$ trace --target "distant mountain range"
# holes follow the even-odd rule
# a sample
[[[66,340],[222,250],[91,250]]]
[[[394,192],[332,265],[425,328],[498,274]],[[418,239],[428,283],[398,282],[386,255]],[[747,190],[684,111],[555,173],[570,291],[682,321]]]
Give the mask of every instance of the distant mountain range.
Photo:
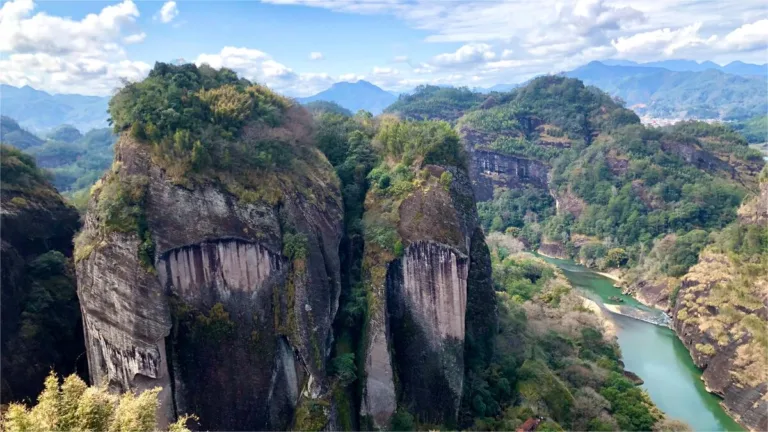
[[[3,114],[16,120],[21,126],[34,132],[45,132],[63,124],[68,124],[84,131],[108,126],[107,120],[109,116],[107,112],[109,97],[86,96],[75,94],[51,94],[26,86],[20,88],[0,83],[0,106]]]
[[[626,101],[628,105],[639,113],[660,117],[696,117],[701,118],[744,119],[765,113],[768,109],[766,83],[768,76],[768,64],[749,64],[737,61],[721,66],[712,62],[699,62],[688,60],[671,60],[643,63],[620,60],[609,60],[601,62],[593,62],[563,74],[580,79]],[[109,97],[100,97],[71,94],[51,94],[26,86],[20,88],[0,83],[0,108],[3,114],[16,120],[22,128],[43,135],[64,123],[83,131],[107,127]],[[399,99],[397,95],[386,91],[367,81],[362,80],[355,82],[339,82],[316,95],[296,99],[303,104],[315,101],[334,102],[354,113],[362,109],[378,115]],[[472,88],[474,92],[482,93],[511,91],[522,84],[497,84],[487,88]],[[414,92],[403,92],[408,95]]]
[[[766,113],[768,109],[768,89],[766,89],[766,78],[761,76],[744,76],[728,73],[712,68],[701,71],[674,71],[664,68],[645,65],[610,65],[595,61],[569,72],[563,74],[567,76],[580,79],[586,84],[595,86],[614,96],[620,97],[632,108],[640,114],[647,114],[655,117],[672,118],[715,118],[727,120],[736,120],[745,119]]]
[[[353,83],[349,82],[341,82],[333,84],[330,88],[315,95],[302,98],[297,98],[297,101],[303,104],[316,101],[327,101],[334,102],[354,113],[361,109],[368,111],[375,115],[379,114],[388,106],[398,99],[396,96],[386,91],[367,81],[361,80]]]
[[[624,60],[610,60],[602,61],[603,64],[610,66],[631,66],[640,67],[663,68],[668,70],[681,72],[686,71],[695,72],[699,72],[711,69],[718,70],[722,72],[739,75],[760,75],[764,76],[768,75],[768,64],[750,64],[739,61],[735,61],[723,66],[710,61],[705,61],[700,63],[692,60],[686,60],[678,59],[644,63],[640,63]]]

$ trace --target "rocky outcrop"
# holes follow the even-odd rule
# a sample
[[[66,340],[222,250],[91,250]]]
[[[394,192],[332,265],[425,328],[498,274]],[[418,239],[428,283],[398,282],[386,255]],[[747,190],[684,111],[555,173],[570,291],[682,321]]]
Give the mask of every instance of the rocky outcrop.
[[[497,188],[506,188],[511,189],[520,187],[527,184],[542,188],[547,188],[547,179],[548,167],[542,163],[531,159],[508,155],[488,150],[473,149],[471,152],[470,175],[473,180],[473,187],[478,200],[485,201],[493,199],[493,191]]]
[[[661,142],[661,148],[666,152],[678,156],[687,163],[712,174],[723,176],[733,179],[739,182],[743,185],[753,187],[756,175],[760,170],[763,164],[759,161],[746,161],[736,158],[732,158],[728,155],[722,155],[726,160],[713,153],[706,150],[702,149],[700,145],[693,141],[681,139],[663,139]]]
[[[75,209],[67,204],[49,182],[46,175],[37,168],[31,156],[26,155],[13,148],[3,145],[1,151],[0,188],[0,285],[2,293],[2,346],[1,350],[2,386],[0,390],[2,404],[27,400],[34,400],[42,389],[44,380],[51,370],[62,375],[78,372],[85,377],[87,373],[84,362],[77,362],[84,348],[72,260],[72,239],[79,226],[79,217]]]
[[[489,145],[497,138],[498,134],[491,134],[475,130],[464,124],[461,130],[461,136],[469,156],[469,173],[476,200],[481,201],[487,201],[493,199],[494,188],[519,188],[525,185],[530,185],[544,189],[548,188],[548,175],[549,167],[543,163],[532,159],[506,154],[492,150]],[[509,131],[508,136],[516,136],[521,133],[517,131]],[[539,124],[535,122],[531,127],[535,128]]]
[[[724,324],[722,316],[712,316],[712,310],[716,308],[711,300],[719,295],[712,291],[720,284],[727,283],[733,276],[728,269],[733,267],[726,256],[705,254],[684,278],[673,313],[673,326],[680,339],[691,353],[695,364],[703,370],[702,377],[709,391],[723,398],[723,405],[738,422],[752,430],[768,430],[768,383],[765,376],[765,355],[751,332],[741,328],[739,322]],[[756,310],[737,308],[738,313],[752,315],[763,327],[768,319],[768,306],[764,305]],[[729,334],[738,335],[734,339]]]
[[[149,146],[123,134],[116,147],[116,165],[102,180],[103,187],[93,194],[82,237],[95,239],[77,247],[85,251],[77,265],[78,288],[85,324],[89,366],[95,382],[106,381],[116,391],[134,391],[161,386],[160,425],[183,413],[196,413],[203,429],[234,430],[270,430],[290,428],[300,399],[320,400],[330,391],[326,372],[332,337],[331,324],[338,309],[339,283],[338,247],[342,232],[342,207],[338,185],[326,160],[313,147],[305,150],[310,162],[278,176],[264,175],[264,188],[274,193],[258,195],[282,197],[277,202],[263,198],[241,200],[216,181],[196,181],[181,187],[150,157]],[[115,180],[125,187],[135,184],[145,185],[138,231],[110,231],[99,209],[104,187]]]
[[[490,355],[490,343],[495,327],[495,300],[490,275],[490,256],[478,225],[471,185],[465,173],[454,168],[428,166],[423,169],[429,173],[428,180],[399,203],[397,230],[404,247],[401,256],[389,254],[367,241],[365,254],[366,282],[370,290],[369,319],[365,344],[365,375],[361,414],[375,428],[387,428],[392,415],[398,406],[413,414],[420,421],[432,424],[456,424],[463,388],[465,351],[469,343],[478,356]],[[373,221],[382,210],[376,201],[376,191],[371,191],[367,202],[366,221]],[[446,173],[450,173],[452,180],[449,188],[437,181]]]
[[[716,245],[702,251],[697,262],[683,278],[673,310],[674,329],[691,354],[696,365],[704,370],[702,377],[708,390],[723,398],[723,405],[738,422],[752,430],[768,430],[768,361],[766,357],[765,334],[768,323],[768,273],[765,269],[766,251],[758,249],[753,252],[722,250]],[[768,181],[762,181],[758,194],[743,205],[739,212],[740,218],[736,225],[728,228],[730,232],[757,233],[765,229],[764,221],[768,220],[768,207],[761,205],[762,200],[768,193]]]

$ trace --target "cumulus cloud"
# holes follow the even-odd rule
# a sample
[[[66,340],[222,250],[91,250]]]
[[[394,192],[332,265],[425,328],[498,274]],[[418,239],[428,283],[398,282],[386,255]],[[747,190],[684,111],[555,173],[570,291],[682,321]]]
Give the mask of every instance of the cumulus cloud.
[[[169,23],[175,19],[178,16],[179,12],[177,5],[175,1],[166,1],[163,5],[157,14],[155,18],[159,20],[164,23]]]
[[[496,55],[489,44],[481,43],[471,43],[461,47],[454,52],[437,55],[432,59],[432,63],[439,66],[459,66],[463,65],[483,63],[494,59]]]
[[[3,55],[0,61],[0,82],[18,86],[25,85],[52,92],[95,94],[108,94],[119,85],[121,78],[132,80],[143,78],[151,67],[144,62],[128,60],[121,43],[137,43],[144,39],[144,34],[136,31],[136,19],[140,14],[135,4],[129,0],[103,8],[99,13],[90,13],[80,20],[49,15],[42,12],[33,14],[36,5],[30,0],[16,0],[4,3],[0,12],[0,51]]]
[[[714,35],[708,38],[704,38],[698,35],[703,23],[696,23],[689,26],[676,29],[667,28],[635,34],[627,37],[621,37],[611,42],[619,57],[643,58],[654,57],[661,53],[667,57],[676,55],[683,51],[713,44],[718,37]]]
[[[134,34],[133,34],[126,37],[122,40],[127,44],[131,44],[143,42],[146,37],[146,33],[142,32]]]
[[[446,77],[455,68],[467,73],[465,79],[511,82],[527,79],[533,73],[552,73],[570,69],[584,62],[612,58],[624,58],[645,61],[675,57],[686,57],[698,60],[728,61],[738,58],[747,61],[764,61],[764,56],[758,55],[768,42],[768,13],[763,4],[765,0],[744,0],[732,2],[725,9],[720,2],[697,0],[582,0],[567,2],[560,0],[542,0],[535,2],[521,2],[517,0],[467,0],[460,2],[439,2],[432,0],[261,0],[269,3],[306,5],[347,13],[370,14],[388,14],[425,33],[425,42],[462,44],[463,52],[448,52],[426,61],[415,59],[408,77],[401,73],[402,79],[428,80]],[[490,49],[478,50],[478,45],[489,45]]]
[[[728,50],[753,50],[762,48],[765,49],[768,44],[768,19],[763,19],[753,23],[745,24],[726,35],[723,40],[721,48]]]
[[[311,52],[309,56],[309,59],[315,61],[324,59],[324,55],[320,52]]]
[[[304,96],[313,94],[326,88],[335,82],[334,78],[324,73],[297,73],[285,65],[276,61],[268,54],[260,50],[242,47],[225,46],[220,52],[213,54],[201,54],[194,62],[199,65],[206,63],[215,68],[225,67],[234,70],[240,75],[250,80],[265,84],[274,89],[291,96]]]

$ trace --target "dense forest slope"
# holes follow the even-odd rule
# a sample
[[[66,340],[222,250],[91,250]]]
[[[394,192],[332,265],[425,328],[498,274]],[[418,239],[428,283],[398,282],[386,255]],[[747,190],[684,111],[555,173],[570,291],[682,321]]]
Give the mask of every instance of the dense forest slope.
[[[109,128],[93,129],[83,135],[79,130],[70,125],[62,125],[55,129],[43,139],[20,127],[18,123],[9,117],[4,116],[0,118],[0,140],[14,146],[33,156],[40,167],[49,170],[53,175],[52,181],[57,190],[75,202],[79,208],[84,207],[90,187],[97,181],[110,166],[113,158],[113,148],[116,137]]]
[[[762,76],[740,76],[713,69],[697,71],[673,71],[660,67],[608,65],[596,61],[566,73],[566,76],[582,80],[585,84],[596,86],[613,96],[619,97],[639,113],[663,118],[701,118],[708,119],[741,120],[765,113],[768,109],[768,91],[765,85],[765,67]]]
[[[696,263],[700,252],[715,240],[719,231],[738,221],[738,208],[744,198],[758,192],[758,174],[764,165],[760,153],[748,147],[746,140],[726,126],[687,121],[661,130],[640,126],[638,117],[595,88],[585,87],[577,80],[559,77],[541,77],[510,93],[493,95],[494,102],[468,112],[457,121],[457,127],[471,156],[470,174],[475,188],[481,222],[486,230],[510,233],[528,247],[550,255],[573,259],[602,270],[628,268],[629,287],[641,300],[666,307],[677,292],[681,277]],[[765,416],[750,417],[745,411],[755,412],[744,403],[737,403],[731,409],[748,426],[756,428],[765,421]],[[754,245],[759,237],[752,228],[749,244]],[[736,382],[721,374],[730,386]],[[734,361],[735,351],[725,356]],[[753,338],[761,341],[762,336],[752,333]],[[731,346],[734,351],[743,341]],[[764,320],[758,312],[754,318]]]
[[[84,350],[80,313],[77,300],[72,255],[72,239],[79,225],[78,213],[63,201],[43,171],[38,168],[31,157],[14,148],[3,144],[0,148],[0,195],[2,234],[1,260],[2,288],[2,403],[23,400],[33,400],[40,391],[45,377],[52,369],[61,374],[86,373],[82,357]]]

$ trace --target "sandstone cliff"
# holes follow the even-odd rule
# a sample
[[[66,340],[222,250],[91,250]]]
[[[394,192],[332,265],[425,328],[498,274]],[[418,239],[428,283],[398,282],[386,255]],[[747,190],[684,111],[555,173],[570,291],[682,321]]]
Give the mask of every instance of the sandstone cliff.
[[[477,201],[487,201],[493,199],[495,190],[499,188],[519,188],[525,185],[530,185],[544,189],[548,188],[548,175],[549,167],[542,162],[529,158],[504,153],[493,149],[492,144],[500,135],[476,130],[464,123],[460,128],[460,132],[469,156],[469,174]]]
[[[400,409],[412,413],[420,423],[455,425],[462,397],[465,351],[481,357],[489,355],[496,317],[489,253],[478,225],[472,188],[464,170],[428,164],[419,170],[407,193],[393,198],[379,188],[373,188],[367,196],[365,222],[367,231],[364,262],[365,281],[369,291],[369,317],[365,333],[365,374],[361,414],[374,428],[387,428],[395,410]],[[379,227],[392,230],[389,237]]]
[[[84,363],[79,365],[77,360],[84,350],[80,317],[75,290],[74,272],[72,266],[72,239],[79,225],[79,217],[75,209],[64,203],[43,172],[37,169],[32,157],[24,154],[13,148],[3,145],[1,150],[0,223],[2,227],[1,261],[2,313],[2,403],[35,398],[41,390],[44,379],[52,368],[59,374],[85,373]]]
[[[203,428],[223,430],[270,430],[291,428],[296,410],[319,406],[327,424],[329,417],[326,363],[332,340],[331,324],[338,308],[339,284],[338,248],[342,230],[342,208],[338,183],[327,161],[314,147],[303,147],[288,168],[263,173],[251,195],[213,178],[202,177],[182,182],[157,162],[149,144],[124,133],[116,146],[115,164],[94,190],[83,230],[78,240],[77,284],[85,325],[89,366],[94,382],[106,381],[114,389],[122,392],[162,386],[160,416],[165,422],[182,413],[196,413]],[[136,216],[129,230],[116,225],[110,209]],[[115,193],[121,200],[132,200],[128,210],[114,210]],[[286,137],[290,131],[275,134]]]

